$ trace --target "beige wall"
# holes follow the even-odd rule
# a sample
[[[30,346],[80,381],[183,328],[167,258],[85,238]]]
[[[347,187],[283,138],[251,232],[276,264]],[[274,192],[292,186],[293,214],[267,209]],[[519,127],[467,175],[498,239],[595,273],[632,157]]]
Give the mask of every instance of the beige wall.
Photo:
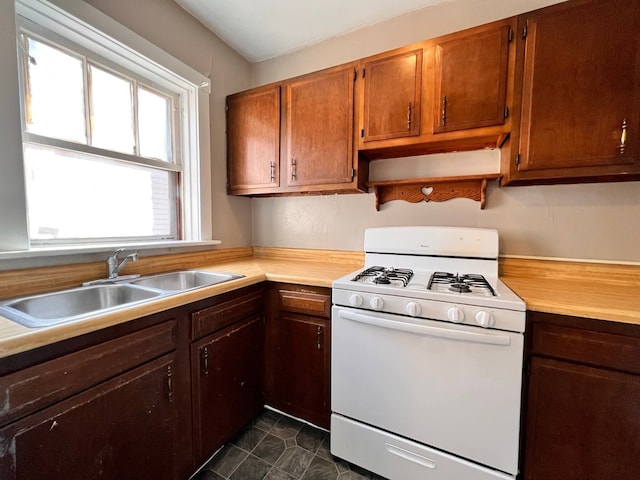
[[[362,250],[363,231],[367,227],[401,225],[453,225],[494,228],[500,232],[502,254],[640,262],[640,181],[608,184],[570,185],[500,188],[494,184],[488,188],[486,209],[481,211],[478,203],[465,199],[455,199],[447,202],[411,204],[400,201],[388,202],[376,213],[373,194],[304,197],[258,198],[253,200],[253,245]],[[345,62],[421,40],[552,4],[558,0],[460,0],[410,14],[375,27],[370,27],[341,36],[292,54],[253,65],[253,85],[259,85]],[[381,161],[371,162],[371,178],[409,178],[496,171],[499,160],[499,151],[484,151]]]
[[[202,194],[212,196],[212,238],[222,240],[222,247],[251,246],[251,204],[248,198],[226,196],[225,102],[225,96],[250,87],[250,64],[172,0],[85,0],[90,4],[196,70],[211,78],[210,114],[211,146],[210,187],[205,184]]]

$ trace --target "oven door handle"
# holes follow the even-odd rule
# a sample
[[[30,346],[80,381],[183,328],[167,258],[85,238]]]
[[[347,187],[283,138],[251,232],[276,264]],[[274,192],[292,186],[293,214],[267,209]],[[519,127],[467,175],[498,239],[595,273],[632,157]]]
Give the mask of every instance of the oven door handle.
[[[395,330],[399,330],[422,335],[449,339],[474,343],[478,343],[502,346],[508,346],[512,343],[510,337],[504,335],[496,334],[480,333],[443,328],[393,321],[361,314],[345,310],[339,310],[339,316],[343,319]]]

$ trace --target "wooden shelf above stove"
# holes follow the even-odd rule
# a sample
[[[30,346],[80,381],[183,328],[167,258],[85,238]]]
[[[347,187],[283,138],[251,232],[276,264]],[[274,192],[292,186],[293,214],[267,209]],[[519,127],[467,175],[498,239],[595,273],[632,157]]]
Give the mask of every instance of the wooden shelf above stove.
[[[484,209],[486,201],[486,189],[488,181],[500,179],[501,174],[489,174],[449,177],[441,177],[395,180],[368,182],[367,186],[373,189],[376,199],[376,210],[380,210],[380,205],[392,200],[402,200],[412,203],[435,201],[440,202],[456,198],[468,198],[480,202],[480,208]]]

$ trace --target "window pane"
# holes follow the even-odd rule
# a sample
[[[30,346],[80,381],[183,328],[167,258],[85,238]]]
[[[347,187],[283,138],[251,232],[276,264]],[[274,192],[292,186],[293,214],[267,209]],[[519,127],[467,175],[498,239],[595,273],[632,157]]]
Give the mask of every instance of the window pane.
[[[30,239],[35,240],[133,237],[154,237],[174,238],[171,225],[174,212],[173,193],[177,179],[173,173],[52,148],[25,144],[25,161]]]
[[[81,60],[65,53],[59,49],[51,47],[28,37],[28,46],[26,108],[26,127],[28,132],[71,141],[86,143],[83,67]]]
[[[172,161],[171,148],[172,150],[171,137],[171,113],[170,115],[171,102],[169,98],[155,93],[143,88],[138,88],[138,122],[140,149],[140,155],[144,157],[153,158],[168,161]]]
[[[132,92],[131,82],[94,66],[90,64],[91,89],[90,87],[92,146],[133,154],[135,150],[135,144],[133,127]]]

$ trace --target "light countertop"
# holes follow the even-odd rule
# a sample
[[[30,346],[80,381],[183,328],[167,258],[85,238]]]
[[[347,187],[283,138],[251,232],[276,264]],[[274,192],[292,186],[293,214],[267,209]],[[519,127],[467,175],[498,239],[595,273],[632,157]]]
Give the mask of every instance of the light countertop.
[[[268,280],[272,281],[330,287],[333,280],[354,271],[359,266],[349,263],[342,263],[272,259],[250,257],[245,259],[241,259],[198,267],[198,270],[242,274],[243,278],[215,285],[165,297],[146,303],[129,307],[115,312],[108,313],[89,319],[41,328],[28,328],[0,316],[0,358],[8,356],[77,336],[190,303]]]
[[[319,251],[319,255],[328,261],[304,260],[293,258],[256,256],[212,263],[197,268],[201,270],[243,274],[243,278],[162,298],[118,311],[97,316],[91,319],[43,328],[27,328],[0,316],[0,358],[15,354],[173,308],[264,281],[269,281],[329,287],[334,280],[359,268],[358,264],[324,254]],[[640,325],[640,294],[637,286],[614,283],[609,285],[583,279],[547,278],[542,281],[533,274],[529,276],[518,271],[518,275],[505,274],[500,278],[525,301],[528,310],[613,321]]]

